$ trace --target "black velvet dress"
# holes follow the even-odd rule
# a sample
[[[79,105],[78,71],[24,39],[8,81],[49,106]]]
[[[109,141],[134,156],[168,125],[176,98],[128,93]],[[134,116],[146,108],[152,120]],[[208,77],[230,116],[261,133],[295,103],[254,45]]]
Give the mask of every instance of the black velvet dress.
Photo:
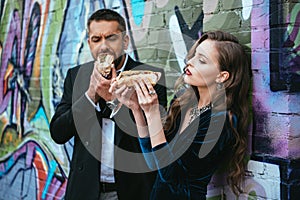
[[[167,142],[159,145],[151,149],[150,138],[140,138],[140,144],[148,165],[153,169],[157,169],[158,173],[151,195],[151,199],[156,200],[181,199],[179,200],[192,199],[206,199],[207,190],[207,186],[210,181],[213,174],[218,168],[226,164],[224,158],[228,157],[232,153],[233,145],[235,141],[229,122],[228,112],[215,112],[210,109],[204,112],[189,125],[183,132],[179,134],[180,126],[182,117],[180,115],[176,121],[175,129],[167,133]],[[234,125],[236,126],[237,121],[235,116],[233,116]]]

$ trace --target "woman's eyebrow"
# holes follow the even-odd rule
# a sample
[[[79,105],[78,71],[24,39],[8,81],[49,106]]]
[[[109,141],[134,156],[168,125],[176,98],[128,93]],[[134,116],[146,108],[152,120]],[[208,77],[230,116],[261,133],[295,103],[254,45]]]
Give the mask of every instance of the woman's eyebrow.
[[[200,57],[205,57],[203,58],[209,59],[205,54],[198,52],[196,52],[196,55]]]

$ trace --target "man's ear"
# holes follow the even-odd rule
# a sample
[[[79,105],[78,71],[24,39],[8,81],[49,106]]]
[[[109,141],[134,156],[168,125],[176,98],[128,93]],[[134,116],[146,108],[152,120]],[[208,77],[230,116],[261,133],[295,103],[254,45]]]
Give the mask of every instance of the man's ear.
[[[224,83],[225,81],[229,79],[230,75],[231,74],[227,71],[221,71],[217,77],[216,82],[219,83]]]
[[[127,50],[129,45],[129,36],[126,34],[123,39],[124,50]]]
[[[90,45],[90,38],[88,36],[87,40],[89,47]]]

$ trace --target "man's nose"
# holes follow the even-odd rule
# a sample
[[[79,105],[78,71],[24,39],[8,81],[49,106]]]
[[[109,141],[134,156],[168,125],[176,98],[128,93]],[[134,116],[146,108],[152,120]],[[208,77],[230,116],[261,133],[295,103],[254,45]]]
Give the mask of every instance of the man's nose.
[[[102,39],[99,43],[99,50],[104,51],[108,50],[109,48],[107,41],[104,39]]]

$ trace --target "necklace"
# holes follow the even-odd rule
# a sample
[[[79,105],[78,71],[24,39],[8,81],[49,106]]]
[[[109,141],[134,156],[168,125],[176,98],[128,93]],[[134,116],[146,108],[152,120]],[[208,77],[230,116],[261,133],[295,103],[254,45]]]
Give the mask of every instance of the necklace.
[[[188,125],[192,123],[192,121],[202,114],[203,113],[208,110],[212,108],[211,103],[209,103],[209,104],[198,109],[198,105],[197,104],[191,109],[190,114],[190,119],[188,123]]]

